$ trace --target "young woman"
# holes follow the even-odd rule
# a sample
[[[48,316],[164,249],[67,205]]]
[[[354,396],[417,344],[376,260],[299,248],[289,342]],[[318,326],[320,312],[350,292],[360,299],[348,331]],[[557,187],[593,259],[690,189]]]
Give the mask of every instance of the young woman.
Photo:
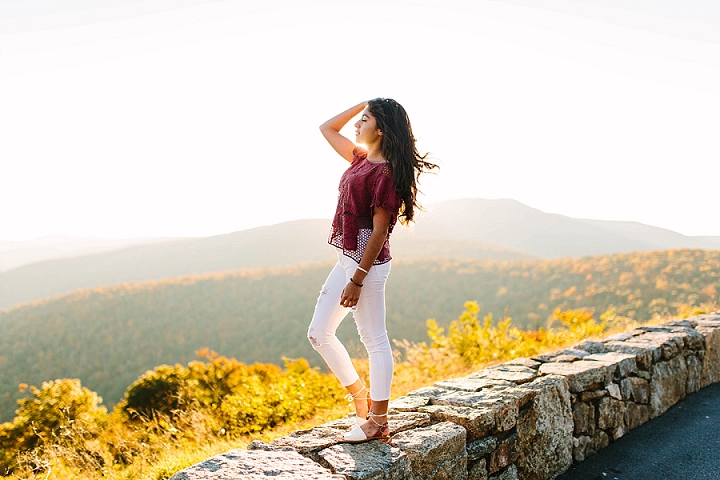
[[[416,207],[417,181],[421,173],[438,167],[418,153],[409,119],[403,107],[392,99],[378,98],[354,106],[323,123],[320,129],[325,138],[338,154],[351,164],[340,180],[338,203],[328,242],[337,248],[338,260],[322,288],[308,332],[308,339],[348,391],[356,411],[356,425],[343,437],[343,441],[356,443],[390,437],[387,414],[394,364],[385,324],[385,286],[391,264],[389,238],[397,219],[406,224],[412,222]],[[337,328],[350,309],[353,314],[360,337],[369,355],[370,367],[370,392],[363,384],[352,364],[348,353],[335,334]],[[355,125],[357,143],[366,146],[361,148],[338,132],[361,111],[361,116]]]

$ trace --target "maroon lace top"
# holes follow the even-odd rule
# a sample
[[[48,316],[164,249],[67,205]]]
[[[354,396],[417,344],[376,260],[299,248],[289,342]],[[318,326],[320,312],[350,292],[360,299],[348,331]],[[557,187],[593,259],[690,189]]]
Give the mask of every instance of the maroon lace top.
[[[344,254],[359,263],[364,252],[373,227],[372,219],[375,207],[382,207],[389,211],[391,216],[387,237],[374,265],[382,264],[391,260],[389,238],[397,219],[401,201],[393,186],[393,175],[388,163],[372,163],[367,160],[367,151],[356,147],[351,165],[344,173],[340,181],[338,203],[328,243],[343,250]]]

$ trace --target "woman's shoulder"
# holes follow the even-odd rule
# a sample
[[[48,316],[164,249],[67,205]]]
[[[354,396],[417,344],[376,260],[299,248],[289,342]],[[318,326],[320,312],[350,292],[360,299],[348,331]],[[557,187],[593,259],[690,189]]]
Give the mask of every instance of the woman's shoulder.
[[[352,163],[363,160],[367,159],[367,150],[364,148],[360,146],[356,146],[353,150],[353,158]]]

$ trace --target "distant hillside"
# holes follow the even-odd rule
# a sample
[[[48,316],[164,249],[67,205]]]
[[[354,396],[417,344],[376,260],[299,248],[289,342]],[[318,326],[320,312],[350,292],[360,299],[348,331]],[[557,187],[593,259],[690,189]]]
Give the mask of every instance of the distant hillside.
[[[600,220],[580,219],[580,221],[592,225],[598,226],[626,238],[641,242],[646,245],[651,249],[682,248],[693,248],[720,249],[720,237],[714,236],[686,236],[670,230],[646,225],[637,222],[605,221]]]
[[[175,276],[237,270],[244,268],[266,267],[301,264],[335,259],[335,251],[326,243],[331,221],[322,219],[294,221],[217,236],[181,240],[145,245],[140,245],[104,253],[43,261],[0,273],[0,309],[84,288],[166,278]],[[441,257],[488,259],[529,259],[537,256],[514,248],[495,245],[485,241],[441,238],[429,238],[398,228],[393,238],[393,254],[396,258]]]
[[[393,236],[393,254],[396,259],[437,257],[509,260],[513,259],[578,257],[588,255],[683,248],[720,249],[720,237],[688,237],[675,232],[634,222],[614,222],[571,218],[561,215],[545,213],[513,200],[461,199],[429,205],[429,211],[420,214],[411,232],[399,226]],[[290,265],[334,259],[334,252],[326,243],[330,219],[293,221],[216,236],[171,241],[157,244],[140,245],[104,253],[39,262],[0,273],[0,309],[84,288],[165,278],[174,276],[229,271],[245,268]]]
[[[416,225],[415,230],[418,235],[445,236],[457,239],[478,240],[515,248],[547,258],[574,257],[590,255],[683,248],[720,249],[720,237],[689,237],[672,231],[635,222],[624,222],[577,219],[557,214],[549,214],[510,199],[490,200],[475,198],[446,201],[432,205],[430,209]]]
[[[56,235],[23,241],[0,241],[0,273],[9,270],[25,265],[47,260],[77,256],[81,256],[121,249],[134,245],[166,242],[180,239],[168,238],[110,239],[78,237],[63,235]]]
[[[80,378],[85,386],[99,393],[111,406],[121,398],[125,388],[146,370],[161,364],[187,363],[204,346],[244,362],[280,363],[283,356],[308,358],[315,366],[322,362],[305,337],[319,290],[333,262],[302,266],[260,269],[176,278],[85,290],[0,312],[0,422],[12,417],[19,382],[39,385],[42,381],[65,377]],[[617,314],[645,321],[653,315],[675,314],[685,306],[717,301],[720,284],[720,251],[676,250],[569,259],[508,261],[425,259],[394,262],[387,289],[388,333],[395,339],[427,340],[425,319],[433,317],[445,325],[462,311],[464,301],[477,300],[484,314],[492,311],[497,319],[508,306],[515,325],[533,329],[545,325],[554,308],[593,307],[598,316],[612,306]],[[351,353],[362,353],[353,321],[348,317],[337,333],[348,342]]]

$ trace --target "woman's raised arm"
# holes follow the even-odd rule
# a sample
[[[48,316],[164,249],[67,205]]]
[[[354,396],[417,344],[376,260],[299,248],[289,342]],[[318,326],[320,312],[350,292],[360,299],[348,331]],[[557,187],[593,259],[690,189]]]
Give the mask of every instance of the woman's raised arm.
[[[342,128],[354,117],[363,110],[367,106],[368,102],[364,101],[331,118],[322,124],[319,128],[324,137],[337,153],[349,162],[352,162],[353,156],[353,151],[356,146],[351,140],[339,133]]]

